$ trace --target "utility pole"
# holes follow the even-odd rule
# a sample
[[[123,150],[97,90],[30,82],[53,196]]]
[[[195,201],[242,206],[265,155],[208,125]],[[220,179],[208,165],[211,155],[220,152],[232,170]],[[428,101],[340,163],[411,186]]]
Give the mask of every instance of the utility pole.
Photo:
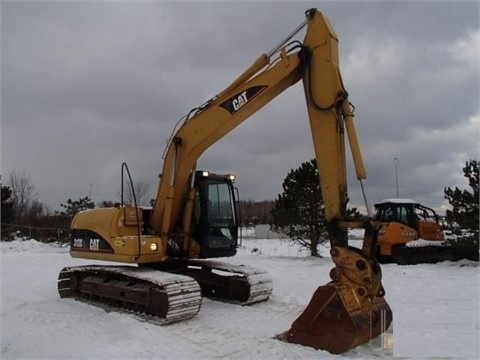
[[[393,160],[395,164],[395,168],[396,186],[396,198],[399,198],[399,194],[398,177],[398,172],[399,160],[396,156]]]

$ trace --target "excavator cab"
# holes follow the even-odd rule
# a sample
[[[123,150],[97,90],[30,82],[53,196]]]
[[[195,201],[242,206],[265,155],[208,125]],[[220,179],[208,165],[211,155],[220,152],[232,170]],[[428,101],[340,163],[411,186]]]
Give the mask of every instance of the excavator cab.
[[[235,175],[219,175],[211,173],[207,171],[195,171],[195,184],[196,192],[194,209],[193,214],[193,226],[192,237],[201,245],[200,258],[227,257],[235,255],[238,241],[238,230],[235,195],[233,183],[235,179]]]

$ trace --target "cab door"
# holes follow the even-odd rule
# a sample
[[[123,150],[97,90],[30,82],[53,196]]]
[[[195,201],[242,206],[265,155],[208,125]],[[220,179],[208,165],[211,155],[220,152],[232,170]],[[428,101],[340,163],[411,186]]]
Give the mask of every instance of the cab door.
[[[200,257],[204,258],[215,257],[223,257],[232,256],[236,254],[238,230],[233,182],[226,176],[211,174],[207,176],[201,174],[196,176],[197,198],[195,206],[195,212],[198,218],[198,222],[193,233],[196,241],[200,244],[201,248]]]

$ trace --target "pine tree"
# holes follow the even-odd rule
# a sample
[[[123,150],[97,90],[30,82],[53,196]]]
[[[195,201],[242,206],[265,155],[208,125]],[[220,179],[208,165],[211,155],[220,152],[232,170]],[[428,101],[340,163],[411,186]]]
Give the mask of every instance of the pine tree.
[[[15,213],[14,210],[14,206],[12,194],[12,190],[7,186],[1,186],[1,236],[1,240],[5,238],[9,232],[9,224],[13,223]]]
[[[7,186],[1,186],[1,223],[10,223],[13,221],[14,217],[14,207],[12,195],[12,190]]]
[[[295,241],[310,249],[311,256],[319,256],[317,246],[328,239],[323,201],[319,181],[319,177],[316,160],[312,160],[301,164],[298,169],[292,169],[282,183],[283,191],[275,201],[274,207],[271,213],[273,220],[272,228],[275,230],[285,234]]]
[[[66,204],[60,204],[61,207],[65,208],[65,211],[60,212],[59,215],[61,215],[65,216],[69,218],[73,218],[77,213],[84,210],[91,209],[95,208],[95,205],[93,201],[87,196],[88,197],[81,198],[77,200],[68,199]]]
[[[452,207],[452,210],[447,210],[447,220],[457,222],[463,229],[479,230],[479,161],[474,159],[468,161],[463,169],[464,175],[468,180],[472,191],[462,190],[457,187],[453,189],[449,187],[444,189],[445,198],[447,199]]]

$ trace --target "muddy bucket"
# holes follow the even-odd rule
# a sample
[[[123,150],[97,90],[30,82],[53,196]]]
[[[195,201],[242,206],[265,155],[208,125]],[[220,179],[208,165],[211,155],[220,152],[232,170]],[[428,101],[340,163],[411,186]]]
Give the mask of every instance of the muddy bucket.
[[[331,276],[334,281],[318,288],[315,292],[310,302],[303,312],[293,323],[289,330],[277,336],[277,339],[291,343],[304,345],[338,354],[345,352],[378,336],[387,330],[392,321],[392,311],[383,297],[384,292],[379,281],[381,274],[376,271],[372,271],[372,267],[366,266],[366,260],[356,253],[351,253],[347,250],[340,249],[336,263],[337,267],[332,269]],[[355,274],[354,282],[351,276],[344,275]],[[357,270],[352,272],[353,268]]]

